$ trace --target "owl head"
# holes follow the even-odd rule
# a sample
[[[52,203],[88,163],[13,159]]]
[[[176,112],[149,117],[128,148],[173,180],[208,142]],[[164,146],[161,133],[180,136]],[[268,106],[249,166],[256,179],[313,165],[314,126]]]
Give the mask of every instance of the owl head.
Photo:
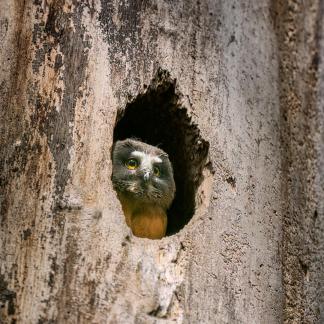
[[[175,185],[172,166],[167,154],[162,150],[158,148],[134,139],[125,139],[127,140],[117,141],[114,146],[112,156],[113,167],[112,178],[114,189],[119,193],[132,199],[136,199],[142,203],[158,204],[165,209],[169,208],[173,200],[175,192]]]

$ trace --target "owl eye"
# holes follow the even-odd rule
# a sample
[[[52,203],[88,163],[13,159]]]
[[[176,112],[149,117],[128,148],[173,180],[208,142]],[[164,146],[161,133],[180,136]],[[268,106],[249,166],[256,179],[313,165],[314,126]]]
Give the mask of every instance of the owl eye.
[[[139,165],[137,160],[133,158],[132,158],[128,160],[127,160],[125,164],[128,169],[130,170],[134,170],[138,168],[138,164]]]
[[[160,175],[160,171],[159,167],[155,166],[153,168],[153,172],[155,176],[159,177]]]

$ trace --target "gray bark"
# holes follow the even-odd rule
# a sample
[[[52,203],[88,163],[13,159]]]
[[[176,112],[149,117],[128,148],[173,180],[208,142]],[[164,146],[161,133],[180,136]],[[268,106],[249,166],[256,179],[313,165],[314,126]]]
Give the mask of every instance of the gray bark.
[[[0,170],[0,322],[9,323],[318,323],[324,322],[324,82],[323,1],[211,1],[153,1],[0,0]],[[172,114],[183,112],[173,130],[187,145],[185,152],[198,152],[201,147],[193,145],[190,136],[199,129],[201,142],[209,144],[208,156],[175,154],[178,163],[189,170],[184,173],[186,188],[194,188],[187,202],[195,206],[195,212],[189,222],[177,232],[160,240],[135,238],[125,223],[120,204],[111,185],[111,151],[116,123],[131,103],[158,95],[161,108],[165,93],[158,90],[160,86],[172,85]]]

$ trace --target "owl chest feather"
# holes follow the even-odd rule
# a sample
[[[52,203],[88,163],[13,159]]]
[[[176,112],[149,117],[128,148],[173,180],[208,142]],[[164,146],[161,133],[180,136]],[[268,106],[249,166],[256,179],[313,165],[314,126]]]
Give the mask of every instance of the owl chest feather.
[[[127,199],[124,197],[118,196],[122,204],[122,208],[125,215],[127,225],[130,227],[134,235],[144,238],[156,239],[160,239],[164,237],[166,233],[167,223],[167,216],[165,210],[159,206],[151,204],[143,204]]]

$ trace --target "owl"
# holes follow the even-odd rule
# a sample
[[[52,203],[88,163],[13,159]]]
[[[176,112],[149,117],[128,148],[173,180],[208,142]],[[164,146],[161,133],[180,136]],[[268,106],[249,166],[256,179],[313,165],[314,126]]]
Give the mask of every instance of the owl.
[[[165,236],[167,225],[167,211],[173,201],[176,189],[175,184],[172,165],[167,154],[162,150],[156,147],[134,139],[126,139],[115,143],[112,154],[112,181],[114,188],[121,203],[127,224],[131,229],[134,235],[142,238],[159,239]]]

